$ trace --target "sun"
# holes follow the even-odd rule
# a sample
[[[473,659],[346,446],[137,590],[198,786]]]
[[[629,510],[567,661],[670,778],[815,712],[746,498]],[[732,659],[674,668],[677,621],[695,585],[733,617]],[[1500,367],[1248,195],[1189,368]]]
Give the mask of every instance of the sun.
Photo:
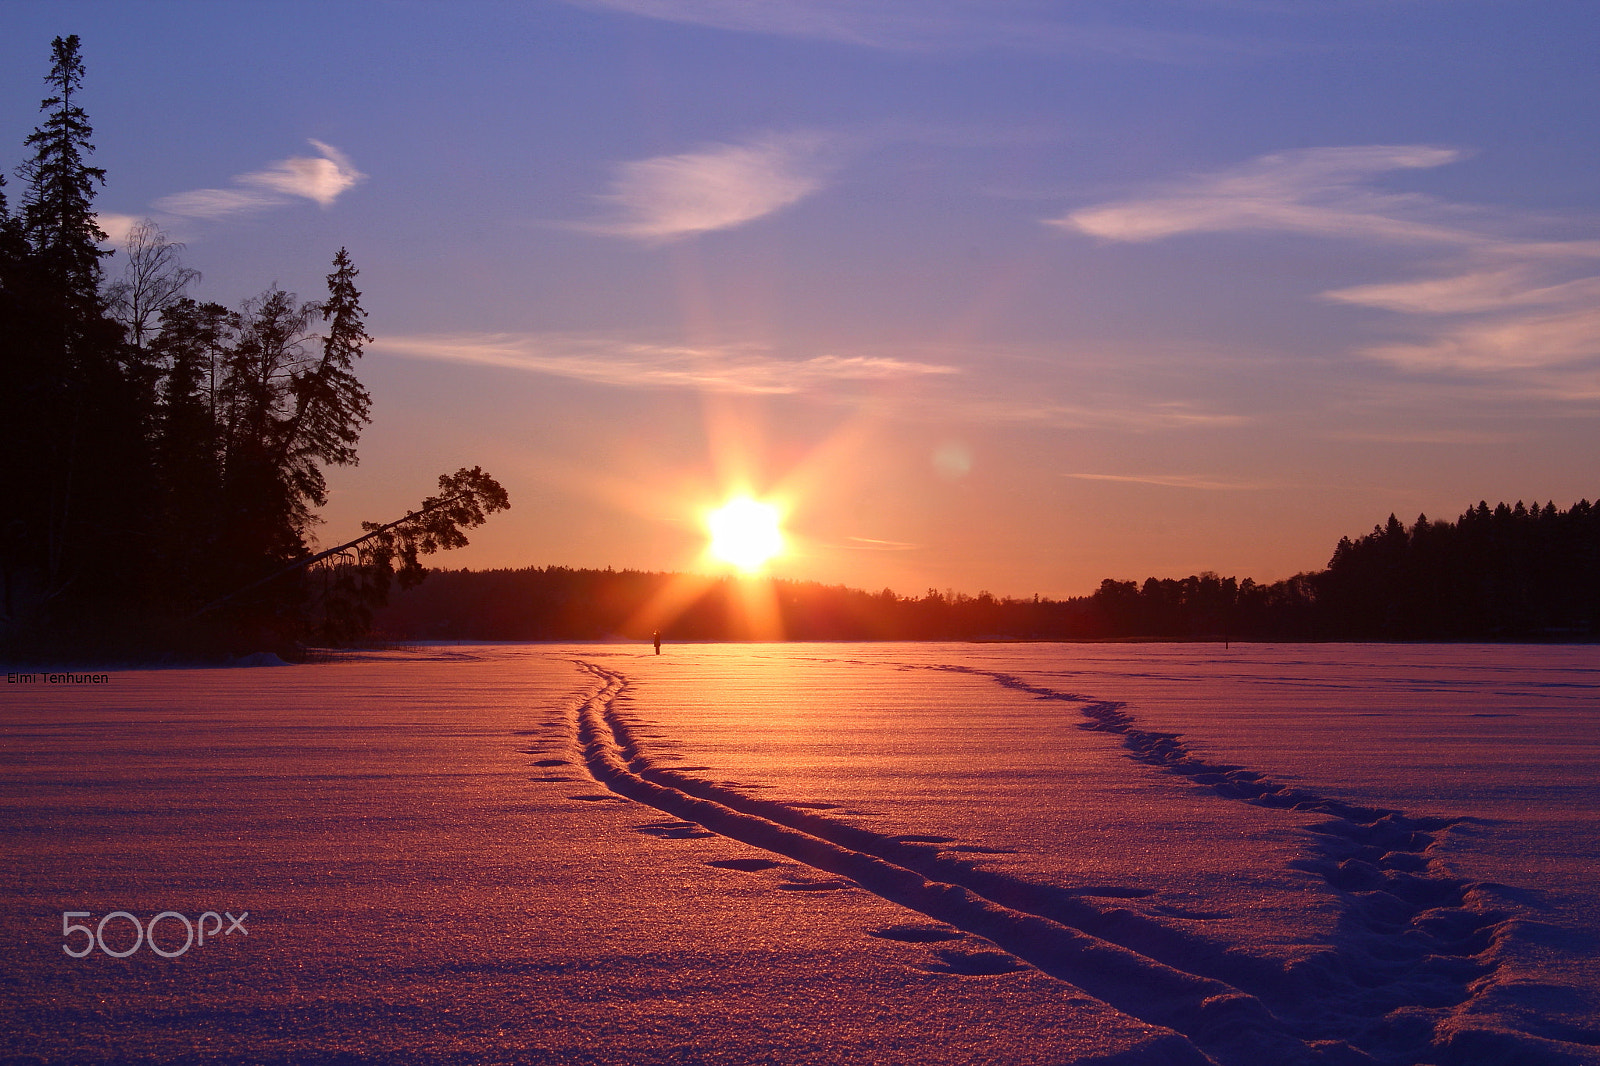
[[[708,550],[711,556],[745,571],[756,571],[784,549],[784,538],[779,528],[780,512],[776,506],[746,497],[739,497],[710,512],[705,519],[712,538]]]

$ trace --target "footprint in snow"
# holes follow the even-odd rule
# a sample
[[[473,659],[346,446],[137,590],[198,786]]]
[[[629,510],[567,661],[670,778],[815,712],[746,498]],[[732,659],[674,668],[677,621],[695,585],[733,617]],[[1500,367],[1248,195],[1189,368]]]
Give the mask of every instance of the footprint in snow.
[[[777,867],[785,864],[780,862],[758,858],[739,858],[735,859],[708,861],[706,865],[722,869],[735,870],[745,872],[753,872]]]
[[[963,976],[995,976],[1024,970],[1027,966],[1014,956],[1002,951],[990,949],[965,949],[949,948],[936,951],[941,961],[925,967],[929,972],[953,974]]]
[[[869,931],[869,936],[909,943],[930,943],[962,939],[966,934],[950,927],[921,924],[902,924]]]
[[[669,822],[667,823],[655,823],[634,827],[636,832],[654,836],[660,839],[668,839],[672,840],[711,837],[717,835],[693,822]]]
[[[817,892],[846,890],[856,887],[852,882],[841,880],[827,880],[825,881],[798,881],[781,884],[777,887],[784,891],[807,892]]]

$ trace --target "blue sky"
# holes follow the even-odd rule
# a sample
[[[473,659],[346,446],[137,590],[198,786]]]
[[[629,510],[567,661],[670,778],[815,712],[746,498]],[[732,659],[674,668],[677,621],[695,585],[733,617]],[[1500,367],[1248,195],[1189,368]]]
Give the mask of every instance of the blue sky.
[[[1600,16],[1593,4],[1438,0],[1025,3],[1006,0],[585,0],[569,3],[7,3],[0,8],[0,157],[11,170],[36,119],[51,36],[81,35],[107,229],[149,216],[184,243],[200,296],[233,304],[275,282],[312,299],[341,244],[356,259],[376,341],[361,368],[376,400],[359,467],[335,472],[325,536],[332,540],[420,500],[438,473],[478,463],[505,482],[514,503],[449,564],[692,568],[704,543],[700,511],[738,488],[783,500],[793,547],[778,573],[860,586],[1070,595],[1108,577],[1178,576],[1206,569],[1269,580],[1324,565],[1335,541],[1389,515],[1451,517],[1476,500],[1595,498],[1600,406]]]

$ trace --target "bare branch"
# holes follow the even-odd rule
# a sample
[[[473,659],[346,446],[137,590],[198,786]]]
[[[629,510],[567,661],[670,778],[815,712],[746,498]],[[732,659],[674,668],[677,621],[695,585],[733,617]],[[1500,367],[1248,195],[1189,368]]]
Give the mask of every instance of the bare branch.
[[[126,263],[122,277],[110,284],[106,291],[107,310],[110,317],[122,325],[136,348],[143,350],[148,336],[154,332],[161,313],[182,297],[186,288],[201,277],[200,272],[182,265],[179,254],[185,245],[165,240],[164,234],[152,220],[144,219],[133,227],[125,241]]]

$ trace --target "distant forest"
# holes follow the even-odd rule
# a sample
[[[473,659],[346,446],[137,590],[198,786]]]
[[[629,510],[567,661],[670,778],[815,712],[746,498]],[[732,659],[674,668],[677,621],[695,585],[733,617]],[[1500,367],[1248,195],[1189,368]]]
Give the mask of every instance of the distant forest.
[[[12,657],[235,653],[270,649],[291,657],[309,641],[341,640],[360,634],[391,586],[422,579],[418,555],[467,543],[463,532],[509,504],[504,491],[477,467],[440,477],[440,492],[395,522],[364,524],[362,537],[315,554],[308,538],[327,499],[326,467],[354,464],[371,402],[354,369],[368,338],[352,259],[343,247],[334,255],[325,299],[304,302],[275,286],[233,308],[192,300],[185,291],[199,276],[152,222],[138,223],[125,240],[119,276],[107,277],[103,261],[114,253],[91,205],[106,172],[90,165],[92,127],[78,102],[85,73],[77,36],[54,39],[41,123],[26,140],[21,203],[12,211],[0,176],[0,491],[0,652]]]
[[[1105,580],[1092,595],[1059,600],[995,598],[929,590],[917,597],[782,580],[772,583],[783,635],[790,640],[1094,639],[1464,641],[1586,641],[1600,635],[1600,508],[1584,500],[1564,511],[1554,507],[1480,503],[1453,522],[1419,518],[1409,529],[1395,517],[1356,540],[1341,538],[1326,569],[1268,584],[1205,573],[1181,579]],[[553,567],[486,571],[433,571],[426,582],[399,595],[375,616],[376,634],[390,639],[585,640],[619,637],[646,640],[657,623],[668,641],[744,639],[739,578],[699,579],[672,574]],[[648,605],[671,595],[677,589],[686,603],[668,622],[653,622]]]

